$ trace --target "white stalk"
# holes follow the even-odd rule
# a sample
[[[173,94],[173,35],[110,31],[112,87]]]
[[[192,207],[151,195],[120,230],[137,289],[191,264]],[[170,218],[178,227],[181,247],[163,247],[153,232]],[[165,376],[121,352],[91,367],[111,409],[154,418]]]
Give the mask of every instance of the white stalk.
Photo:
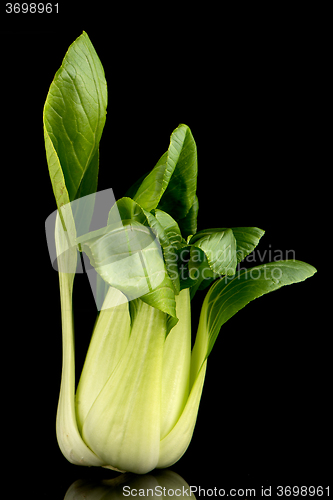
[[[97,320],[87,354],[76,393],[76,413],[79,431],[82,432],[83,424],[90,409],[98,395],[113,372],[121,358],[127,346],[129,340],[131,324],[128,303],[125,299],[124,295],[117,289],[110,287],[105,298],[102,309]]]
[[[155,468],[159,458],[160,436],[160,406],[163,348],[166,332],[166,315],[161,311],[144,303],[139,301],[131,332],[130,338],[125,351],[116,367],[93,404],[83,424],[82,435],[85,441],[94,452],[102,459],[104,463],[121,470],[125,470],[137,473],[146,473]]]
[[[176,298],[176,308],[177,316],[179,320],[175,327],[171,330],[167,337],[164,345],[161,396],[161,440],[165,437],[174,426],[183,410],[189,395],[190,372],[191,352],[191,313],[189,289],[183,289]]]
[[[59,216],[57,216],[56,223],[55,238],[59,269],[59,278],[61,301],[62,333],[63,354],[61,384],[58,406],[56,424],[56,433],[59,446],[64,456],[72,463],[78,465],[92,465],[99,466],[104,464],[86,445],[82,439],[78,430],[76,419],[74,399],[75,387],[74,331],[73,325],[72,302],[73,283],[77,260],[77,252],[75,247],[69,247],[68,242],[68,232],[63,230]],[[65,272],[70,270],[74,270],[74,272]]]

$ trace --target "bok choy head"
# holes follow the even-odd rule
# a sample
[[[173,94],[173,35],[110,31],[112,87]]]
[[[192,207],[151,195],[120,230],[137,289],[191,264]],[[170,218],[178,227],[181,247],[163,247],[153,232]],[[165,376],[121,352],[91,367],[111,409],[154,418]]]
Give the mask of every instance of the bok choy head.
[[[156,467],[165,468],[176,462],[186,451],[193,433],[204,383],[207,360],[223,324],[252,300],[286,285],[302,281],[316,273],[313,267],[301,261],[279,261],[240,271],[238,265],[257,245],[265,231],[255,227],[210,228],[197,231],[198,200],[197,195],[197,147],[189,127],[181,123],[171,134],[169,148],[145,177],[135,181],[125,197],[110,205],[105,225],[97,231],[91,231],[90,224],[92,213],[87,202],[78,209],[77,200],[85,200],[96,192],[99,163],[99,145],[106,117],[107,89],[103,68],[87,34],[83,33],[70,47],[51,85],[44,108],[44,133],[47,162],[58,211],[55,227],[55,234],[61,301],[63,348],[63,368],[57,416],[57,437],[60,448],[65,457],[74,464],[101,466],[119,470],[145,474]],[[80,379],[76,388],[74,377],[75,363],[72,294],[79,253],[83,255],[95,271],[100,300],[99,312]],[[196,292],[206,290],[193,349],[191,339],[191,300]],[[80,343],[80,332],[76,332],[76,340]]]

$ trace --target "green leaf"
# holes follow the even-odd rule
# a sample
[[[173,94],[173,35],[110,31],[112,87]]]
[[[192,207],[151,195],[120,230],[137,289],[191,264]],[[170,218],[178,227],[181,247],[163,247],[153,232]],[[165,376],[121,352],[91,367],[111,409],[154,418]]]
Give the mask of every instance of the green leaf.
[[[84,33],[71,45],[50,87],[45,104],[43,117],[46,154],[52,185],[58,208],[78,198],[95,192],[97,188],[98,168],[98,148],[106,118],[107,90],[103,67],[87,34]]]
[[[148,211],[150,211],[157,207],[158,203],[168,184],[172,172],[167,171],[167,151],[160,159],[154,168],[143,180],[134,195],[133,192],[139,181],[136,182],[129,191],[133,196],[133,199],[143,208]]]
[[[165,273],[163,282],[158,285],[159,286],[154,289],[139,297],[141,300],[147,304],[168,314],[172,319],[169,327],[167,332],[167,334],[170,330],[178,321],[176,314],[175,301],[175,296],[174,289],[170,280],[169,276]]]
[[[155,216],[149,212],[143,210],[149,225],[156,235],[162,248],[163,254],[168,275],[173,285],[175,294],[179,294],[180,290],[180,284],[177,261],[176,248],[176,244],[180,245],[181,236],[177,232],[177,223],[173,224],[173,219],[162,211],[156,211]]]
[[[200,231],[191,238],[189,243],[202,250],[205,254],[209,267],[212,272],[210,275],[206,273],[204,279],[226,275],[231,276],[235,274],[237,263],[243,260],[246,256],[252,252],[257,245],[264,231],[255,227],[241,227],[237,228],[213,228]],[[199,267],[192,263],[192,257],[189,263],[189,267]]]
[[[147,224],[147,219],[145,214],[142,208],[138,203],[127,197],[123,197],[114,204],[109,213],[107,223],[108,225],[116,223],[120,217],[122,221],[134,221],[138,222],[142,224]]]
[[[310,277],[316,272],[315,268],[308,264],[300,261],[290,261],[273,262],[246,270],[241,270],[232,278],[225,277],[215,282],[208,291],[203,304],[200,319],[197,337],[193,353],[196,360],[194,372],[199,371],[200,367],[211,351],[223,324],[247,304],[253,300],[265,294],[281,288],[282,286],[300,282]]]
[[[108,219],[108,225],[117,220],[118,213],[123,222],[134,221],[149,226],[157,237],[162,249],[167,272],[174,288],[175,294],[178,294],[180,290],[177,262],[177,257],[174,243],[181,241],[181,235],[177,223],[167,214],[161,211],[156,211],[155,215],[145,210],[136,202],[130,198],[124,197],[117,201],[110,211]],[[172,237],[172,240],[168,237]]]
[[[232,229],[210,229],[198,232],[195,236],[191,238],[190,243],[201,249],[205,253],[210,269],[217,275],[234,275],[236,270],[237,263],[236,242]]]
[[[161,210],[157,209],[153,212],[157,220],[163,228],[169,240],[171,246],[176,249],[182,248],[187,245],[182,236],[179,226],[175,220],[167,213]]]
[[[103,229],[88,234],[78,240],[83,251],[88,255],[90,263],[101,277],[110,285],[124,293],[130,301],[137,298],[176,318],[175,303],[175,291],[171,280],[168,275],[160,248],[156,241],[156,236],[152,233],[150,228],[145,226],[134,220],[123,226],[110,225]]]
[[[186,216],[178,221],[181,232],[184,238],[187,240],[188,236],[194,235],[197,231],[197,219],[199,207],[198,199],[197,195],[195,195],[193,203],[189,211]]]
[[[251,253],[258,244],[260,239],[265,233],[263,230],[256,227],[237,227],[232,229],[233,233],[236,239],[237,249],[237,261],[240,262],[245,259],[245,257]]]
[[[177,252],[178,256],[178,261],[180,281],[180,289],[190,288],[190,298],[192,300],[198,290],[206,289],[219,275],[214,273],[209,266],[205,253],[198,247],[192,245],[185,247],[180,251]],[[187,253],[188,261],[186,258],[186,252]]]
[[[128,192],[139,205],[145,210],[150,211],[158,207],[162,210],[168,213],[176,220],[184,219],[186,217],[193,205],[192,222],[192,227],[196,208],[195,201],[195,197],[197,182],[197,152],[195,143],[190,129],[185,125],[181,124],[171,135],[168,151],[164,153],[152,171],[145,177],[141,183],[138,181],[132,186]]]
[[[203,289],[210,285],[219,275],[212,271],[210,267],[206,256],[204,252],[198,247],[192,246],[190,252],[190,259],[188,264],[189,274],[193,281],[191,288],[190,295],[192,300],[195,294],[198,289]]]
[[[166,172],[168,180],[168,185],[158,206],[159,208],[168,213],[177,221],[186,217],[193,205],[197,186],[197,148],[192,134],[189,128],[185,125],[180,125],[172,134],[166,162]]]

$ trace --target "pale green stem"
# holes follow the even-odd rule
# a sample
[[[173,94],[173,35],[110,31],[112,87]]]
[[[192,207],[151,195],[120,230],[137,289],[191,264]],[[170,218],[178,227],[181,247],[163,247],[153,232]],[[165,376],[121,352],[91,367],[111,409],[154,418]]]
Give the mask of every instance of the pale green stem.
[[[103,463],[85,444],[80,435],[77,427],[75,411],[75,368],[74,345],[74,335],[72,305],[72,298],[74,273],[70,273],[62,272],[62,270],[75,270],[77,259],[77,252],[75,247],[68,249],[68,240],[60,222],[59,217],[57,217],[55,235],[59,269],[59,279],[61,302],[63,357],[61,384],[56,423],[56,429],[58,444],[64,456],[72,463],[79,465],[103,465]]]

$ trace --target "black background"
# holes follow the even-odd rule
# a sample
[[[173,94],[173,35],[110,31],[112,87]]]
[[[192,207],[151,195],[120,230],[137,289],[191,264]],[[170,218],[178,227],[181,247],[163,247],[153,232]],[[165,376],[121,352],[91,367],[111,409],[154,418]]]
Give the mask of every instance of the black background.
[[[160,12],[141,9],[124,13],[99,11],[95,19],[81,7],[78,16],[60,3],[59,15],[5,15],[2,31],[2,61],[3,173],[4,193],[8,193],[8,205],[3,202],[3,247],[8,267],[13,268],[13,284],[8,284],[8,312],[12,327],[8,346],[12,368],[9,387],[11,414],[7,425],[12,426],[17,415],[22,422],[12,461],[17,465],[23,460],[32,480],[27,487],[44,498],[62,498],[70,484],[77,479],[115,477],[111,471],[80,468],[67,462],[58,448],[55,435],[55,418],[61,371],[61,332],[58,278],[49,261],[44,235],[44,220],[56,208],[47,168],[43,139],[42,114],[48,88],[70,44],[86,30],[105,68],[109,94],[108,115],[100,147],[99,189],[111,188],[119,199],[135,179],[151,169],[168,147],[170,135],[180,122],[190,126],[198,147],[198,193],[200,205],[198,228],[244,226],[257,226],[267,231],[258,246],[265,263],[273,259],[277,251],[294,250],[296,258],[313,264],[319,272],[306,282],[288,287],[253,302],[224,326],[209,358],[206,379],[195,432],[185,456],[171,468],[190,484],[210,488],[279,484],[329,484],[331,470],[327,454],[332,441],[329,432],[330,411],[329,356],[330,325],[324,319],[325,278],[329,269],[327,258],[328,234],[323,230],[328,211],[328,173],[324,150],[329,138],[324,124],[326,114],[326,71],[322,56],[326,41],[317,19],[288,13],[244,12],[223,13],[178,11],[175,4]],[[77,275],[74,287],[75,324],[77,344],[77,368],[79,372],[97,311],[85,276]],[[193,309],[194,333],[203,297],[196,296]],[[97,20],[109,16],[102,27]],[[13,249],[7,254],[5,241]]]

